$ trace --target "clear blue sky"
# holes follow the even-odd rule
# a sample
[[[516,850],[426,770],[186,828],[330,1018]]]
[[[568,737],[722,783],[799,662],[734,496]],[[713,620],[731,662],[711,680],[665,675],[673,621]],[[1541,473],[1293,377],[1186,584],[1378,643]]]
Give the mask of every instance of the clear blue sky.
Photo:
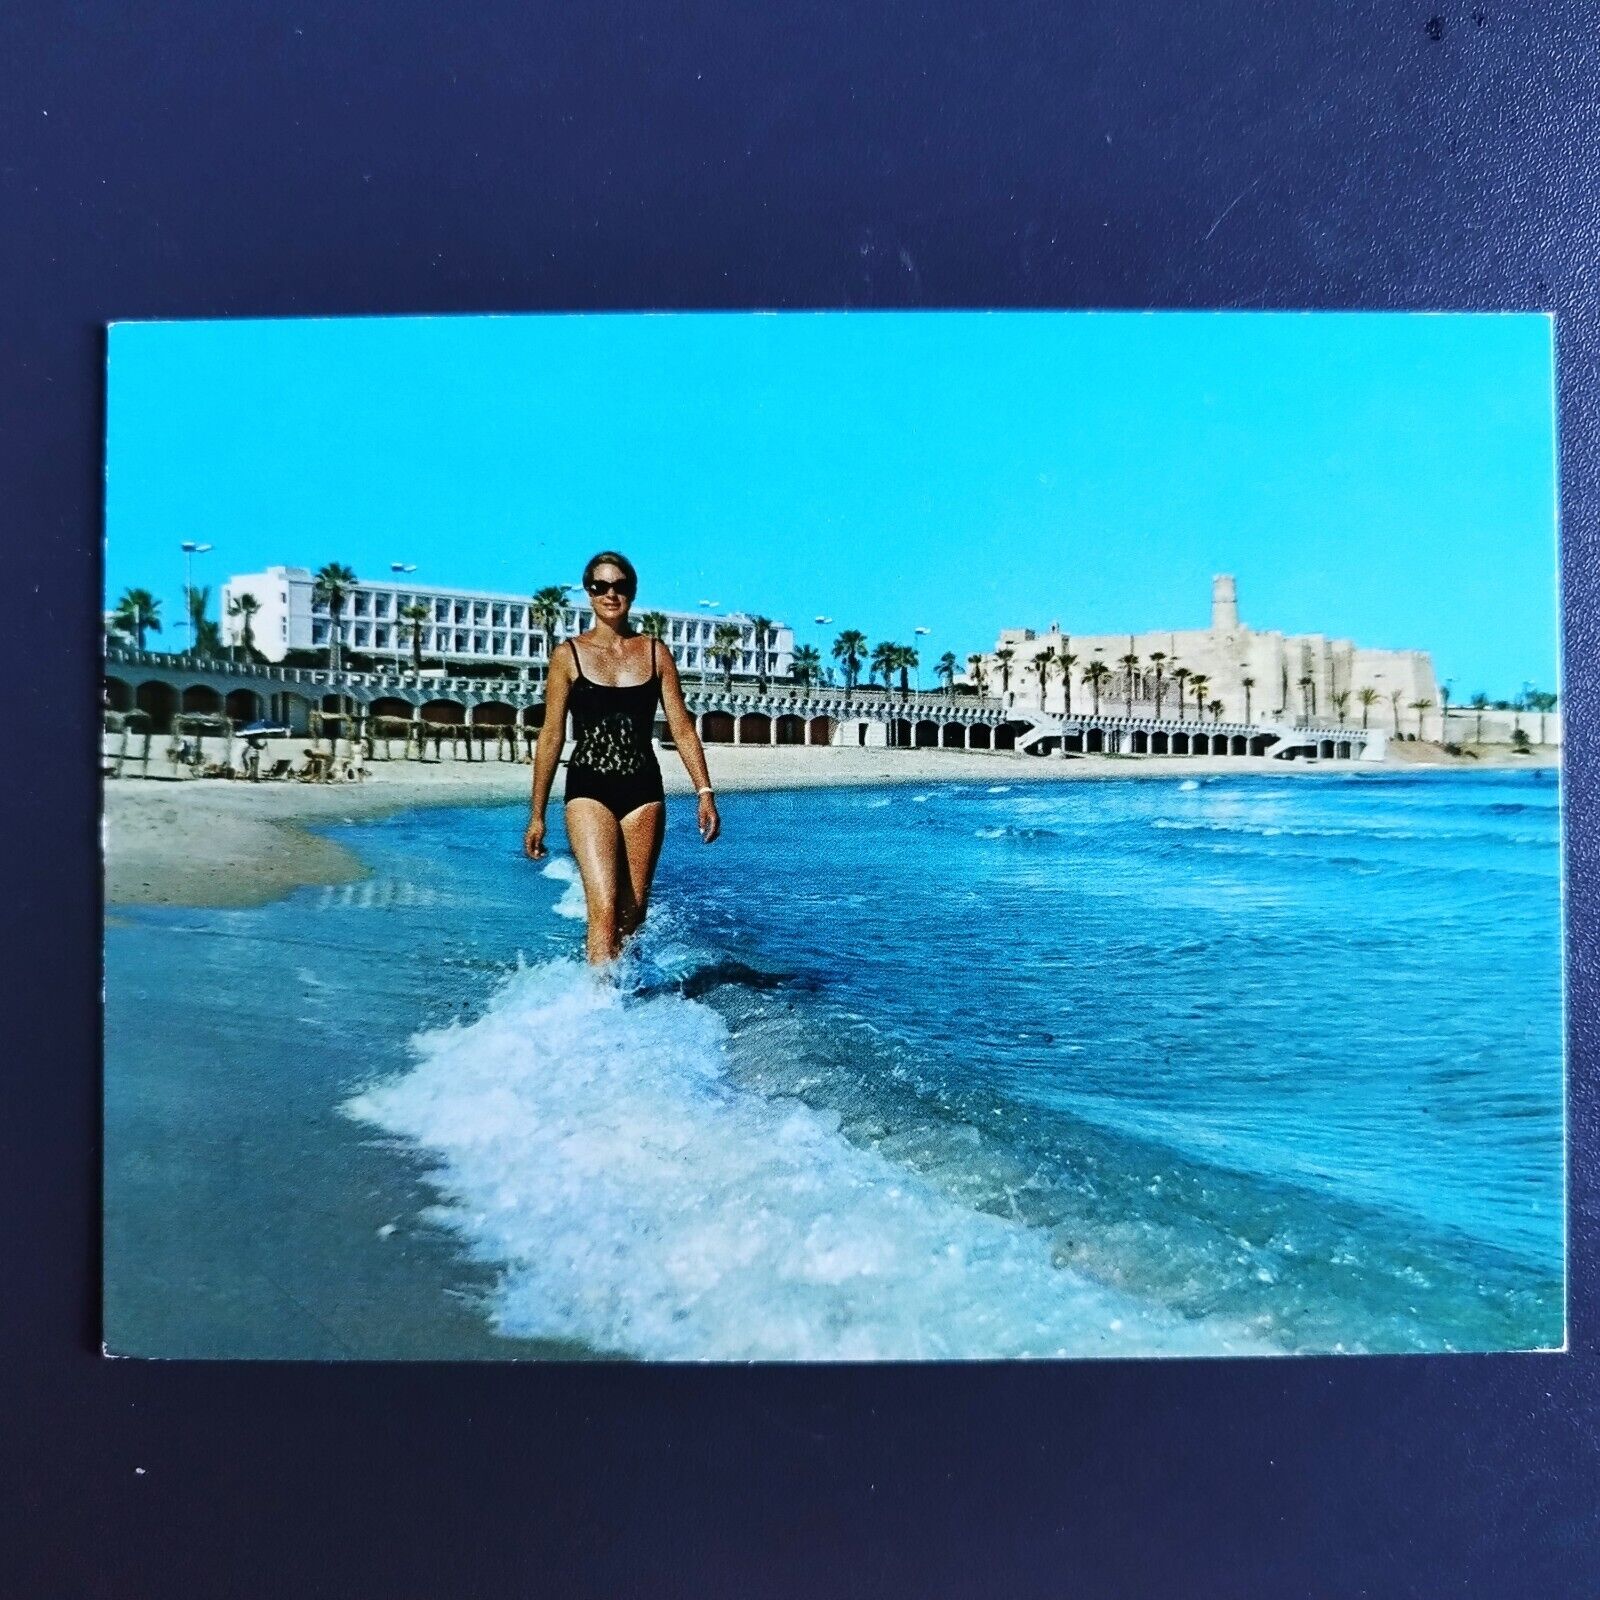
[[[1457,698],[1556,686],[1557,602],[1550,323],[1545,317],[1371,314],[857,313],[555,316],[117,324],[110,336],[107,597],[138,584],[162,597],[166,647],[180,643],[183,538],[216,545],[196,566],[197,585],[273,564],[349,563],[361,576],[387,577],[390,561],[417,562],[419,581],[521,592],[577,579],[589,553],[615,545],[641,569],[641,606],[761,610],[822,647],[845,625],[922,648],[925,673],[941,652],[992,648],[999,627],[1062,625],[1078,633],[1206,626],[1213,573],[1238,577],[1241,618],[1254,627],[1323,632],[1373,646],[1429,648]]]

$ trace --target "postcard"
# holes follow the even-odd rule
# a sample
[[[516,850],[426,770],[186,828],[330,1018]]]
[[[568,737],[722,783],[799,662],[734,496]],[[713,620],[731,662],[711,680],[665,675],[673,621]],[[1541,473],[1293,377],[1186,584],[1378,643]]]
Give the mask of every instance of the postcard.
[[[104,1343],[108,1355],[179,1358],[848,1362],[1503,1351],[1565,1346],[1562,848],[1553,322],[1534,315],[839,312],[121,323],[110,328],[104,639],[105,962]]]

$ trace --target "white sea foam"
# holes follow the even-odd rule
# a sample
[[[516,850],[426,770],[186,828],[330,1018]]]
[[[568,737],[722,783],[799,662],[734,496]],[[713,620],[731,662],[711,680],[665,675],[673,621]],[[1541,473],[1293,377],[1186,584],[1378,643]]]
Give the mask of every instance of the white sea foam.
[[[713,1009],[673,994],[642,998],[573,963],[557,962],[512,974],[479,1021],[417,1036],[413,1069],[354,1096],[345,1112],[431,1152],[446,1216],[481,1258],[502,1266],[491,1318],[506,1335],[577,1339],[596,1349],[664,1359],[862,1359],[1227,1352],[1249,1341],[1156,1310],[1053,1263],[1049,1235],[951,1202],[910,1169],[845,1139],[834,1116],[734,1086],[722,1072],[729,1034]]]
[[[575,861],[570,856],[556,855],[551,857],[543,871],[543,876],[565,884],[566,888],[553,908],[555,914],[574,920],[585,920],[587,915],[586,902],[581,880]]]
[[[1185,779],[1178,785],[1179,791],[1190,791],[1199,789],[1200,785],[1198,781],[1194,779]]]

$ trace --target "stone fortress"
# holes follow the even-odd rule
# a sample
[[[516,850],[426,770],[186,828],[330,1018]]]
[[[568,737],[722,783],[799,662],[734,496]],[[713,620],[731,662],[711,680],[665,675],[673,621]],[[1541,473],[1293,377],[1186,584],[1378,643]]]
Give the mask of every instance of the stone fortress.
[[[1421,715],[1424,738],[1440,737],[1441,696],[1429,651],[1362,648],[1346,638],[1256,630],[1240,622],[1235,578],[1220,574],[1212,580],[1211,627],[1201,630],[1165,630],[1128,634],[1063,634],[1057,622],[1045,633],[1025,628],[1002,629],[995,650],[981,657],[989,694],[1000,694],[1005,676],[999,652],[1010,651],[1007,703],[1017,708],[1061,712],[1065,703],[1059,664],[1051,664],[1041,705],[1040,680],[1033,662],[1044,651],[1074,656],[1071,690],[1073,711],[1088,710],[1094,693],[1082,675],[1091,662],[1102,661],[1107,669],[1099,694],[1101,709],[1124,709],[1128,700],[1128,672],[1122,658],[1134,654],[1132,699],[1136,712],[1148,716],[1155,708],[1159,654],[1162,717],[1178,717],[1180,688],[1174,671],[1185,667],[1183,707],[1186,717],[1194,715],[1194,695],[1188,679],[1200,674],[1207,680],[1206,701],[1221,700],[1223,720],[1246,721],[1310,718],[1328,725],[1341,721],[1339,696],[1345,696],[1342,722],[1360,728],[1365,714],[1372,729],[1399,730],[1409,734],[1418,730],[1417,700],[1431,703]],[[1378,698],[1364,708],[1359,694],[1370,686]],[[972,682],[970,669],[961,681]]]

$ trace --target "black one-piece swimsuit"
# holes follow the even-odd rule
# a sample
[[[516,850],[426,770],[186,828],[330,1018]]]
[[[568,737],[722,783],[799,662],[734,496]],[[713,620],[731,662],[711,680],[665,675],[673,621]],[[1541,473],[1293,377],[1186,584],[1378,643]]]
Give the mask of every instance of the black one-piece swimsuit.
[[[609,686],[592,682],[584,675],[575,642],[569,641],[577,676],[568,694],[576,746],[568,761],[564,801],[590,797],[606,805],[619,820],[640,806],[665,799],[662,777],[650,739],[659,700],[660,680],[656,660],[657,640],[651,639],[652,676],[636,685]]]

